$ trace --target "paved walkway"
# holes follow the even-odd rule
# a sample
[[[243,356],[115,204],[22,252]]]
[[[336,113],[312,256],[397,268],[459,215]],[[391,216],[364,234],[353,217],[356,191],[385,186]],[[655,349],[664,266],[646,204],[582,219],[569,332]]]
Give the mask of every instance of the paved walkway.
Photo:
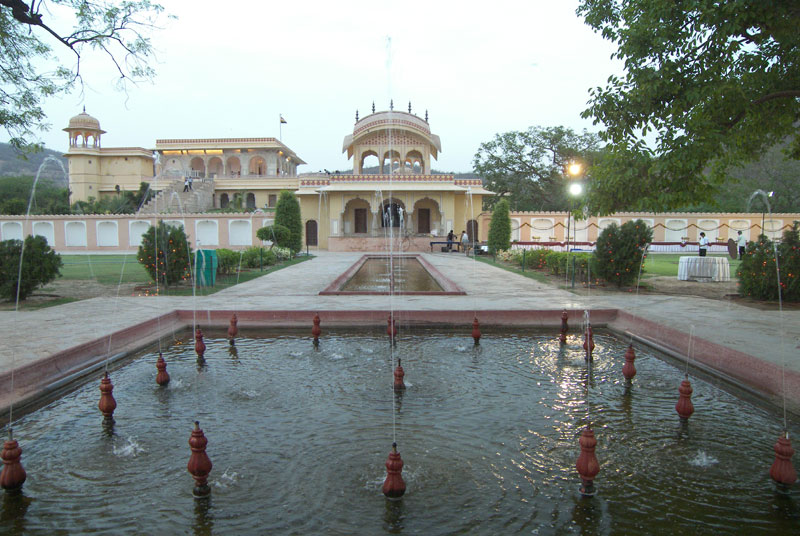
[[[318,296],[321,291],[360,257],[360,253],[320,253],[313,259],[250,281],[206,297],[139,297],[97,298],[29,312],[0,312],[0,324],[5,342],[0,348],[0,374],[64,350],[78,346],[176,309],[215,310],[387,310],[391,307],[397,310],[541,310],[617,308],[687,333],[693,329],[698,336],[774,364],[786,364],[787,370],[800,371],[800,311],[763,311],[727,302],[691,297],[652,295],[574,293],[557,289],[454,253],[423,254],[427,260],[467,292],[462,296]]]

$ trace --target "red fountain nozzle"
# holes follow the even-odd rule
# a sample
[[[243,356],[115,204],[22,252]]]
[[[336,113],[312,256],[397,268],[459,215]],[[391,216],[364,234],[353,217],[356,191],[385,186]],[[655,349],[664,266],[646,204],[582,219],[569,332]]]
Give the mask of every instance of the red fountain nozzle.
[[[112,393],[113,389],[113,385],[106,370],[101,381],[100,387],[101,395],[98,407],[103,415],[105,420],[109,421],[113,419],[113,413],[117,406],[117,405]]]
[[[635,352],[631,343],[624,356],[625,360],[622,370],[623,375],[629,383],[636,374],[636,371],[634,363],[635,357]]]
[[[479,344],[479,343],[481,336],[481,332],[479,326],[479,322],[477,318],[478,317],[475,317],[472,324],[472,337],[474,340],[475,345]]]
[[[170,380],[170,377],[166,370],[167,365],[163,357],[161,352],[160,352],[157,360],[156,367],[158,371],[156,378],[156,383],[161,386],[168,384]]]
[[[231,318],[229,324],[228,330],[227,332],[230,344],[234,344],[234,340],[238,333],[238,316],[234,313]]]
[[[690,383],[687,378],[681,382],[679,389],[680,397],[675,407],[677,412],[682,420],[687,421],[694,411],[693,405],[691,401],[691,397],[693,390]]]
[[[560,340],[561,344],[566,343],[567,339],[568,325],[568,313],[566,309],[564,309],[561,315],[561,323]]]
[[[576,463],[576,468],[582,480],[581,494],[585,496],[591,496],[595,494],[595,490],[593,480],[599,472],[599,464],[595,454],[595,448],[597,443],[592,429],[588,426],[582,430],[579,442],[581,448],[581,452]]]
[[[790,488],[797,480],[797,475],[791,459],[795,451],[791,446],[787,431],[778,439],[774,446],[775,458],[770,470],[770,476],[775,481],[778,486],[778,490],[783,493],[788,493]]]
[[[19,492],[26,479],[26,473],[20,461],[22,450],[19,446],[17,441],[13,439],[13,432],[10,427],[8,439],[4,443],[2,451],[0,455],[3,461],[3,468],[0,474],[0,486],[7,492]]]
[[[208,441],[199,427],[199,421],[195,421],[195,426],[192,431],[189,443],[192,452],[187,467],[188,472],[191,474],[195,481],[195,487],[192,494],[197,498],[207,497],[210,493],[210,488],[207,483],[208,476],[213,466],[211,461],[206,452],[206,448]]]
[[[402,497],[406,490],[406,485],[401,474],[404,464],[399,453],[397,451],[397,444],[393,442],[391,451],[385,464],[387,469],[387,475],[382,488],[383,493],[388,499],[396,500]]]
[[[203,358],[206,347],[203,340],[203,334],[200,328],[197,327],[195,335],[195,350],[199,358]]]
[[[319,315],[320,314],[316,314],[313,319],[312,335],[315,343],[318,343],[321,333],[321,329],[320,325],[321,321]]]
[[[403,367],[401,365],[401,359],[398,358],[398,365],[394,371],[394,382],[393,387],[395,391],[404,390],[406,387],[404,383],[404,375],[405,375]]]

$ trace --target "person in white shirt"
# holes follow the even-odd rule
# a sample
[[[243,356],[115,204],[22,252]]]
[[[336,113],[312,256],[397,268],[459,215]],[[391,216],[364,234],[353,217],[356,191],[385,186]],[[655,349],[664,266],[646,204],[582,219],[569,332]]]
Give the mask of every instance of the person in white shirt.
[[[701,231],[699,241],[699,256],[704,257],[706,256],[707,250],[709,243],[706,237],[704,232]]]
[[[747,241],[744,235],[743,235],[742,231],[738,231],[737,244],[738,246],[739,260],[742,260],[745,254],[746,250]]]

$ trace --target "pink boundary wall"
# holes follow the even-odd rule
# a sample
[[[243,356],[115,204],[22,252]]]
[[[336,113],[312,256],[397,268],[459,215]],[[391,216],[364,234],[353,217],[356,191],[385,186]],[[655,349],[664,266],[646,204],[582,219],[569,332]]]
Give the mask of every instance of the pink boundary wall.
[[[395,255],[394,256],[417,260],[443,290],[439,291],[408,291],[395,289],[394,295],[463,295],[467,293],[427,261],[419,254]],[[388,258],[384,253],[380,255],[364,255],[329,285],[318,294],[323,295],[389,295],[391,292],[367,291],[345,291],[341,289],[359,270],[367,260],[373,259]]]
[[[191,327],[196,313],[190,310],[176,310],[119,331],[60,352],[20,367],[13,372],[13,394],[11,371],[0,375],[0,412],[7,410],[12,401],[17,411],[34,406],[40,398],[47,396],[69,381],[99,372],[108,355],[111,360],[151,346],[157,339]],[[305,311],[287,311],[203,310],[201,328],[214,330],[226,328],[233,313],[237,313],[241,335],[247,336],[247,330],[279,327],[308,329],[309,341],[314,314],[320,314],[323,342],[326,327],[384,327],[389,310],[337,311],[333,310]],[[692,363],[719,377],[752,391],[770,403],[780,406],[782,367],[695,336],[692,340]],[[591,310],[592,325],[635,336],[644,342],[686,356],[690,335],[617,309]],[[561,321],[561,310],[481,310],[476,314],[482,327],[550,328],[556,338]],[[472,310],[399,310],[394,312],[401,335],[404,328],[416,326],[469,327],[476,313]],[[786,370],[784,375],[788,410],[800,414],[800,373]],[[583,310],[569,310],[570,333],[577,333],[582,320]]]

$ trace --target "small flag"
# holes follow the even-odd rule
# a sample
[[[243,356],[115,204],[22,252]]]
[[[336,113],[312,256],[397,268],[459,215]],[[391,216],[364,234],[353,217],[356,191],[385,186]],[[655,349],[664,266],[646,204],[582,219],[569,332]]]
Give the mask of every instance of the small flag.
[[[283,115],[278,116],[280,117],[280,123],[283,124],[287,124],[287,121],[281,116]]]

